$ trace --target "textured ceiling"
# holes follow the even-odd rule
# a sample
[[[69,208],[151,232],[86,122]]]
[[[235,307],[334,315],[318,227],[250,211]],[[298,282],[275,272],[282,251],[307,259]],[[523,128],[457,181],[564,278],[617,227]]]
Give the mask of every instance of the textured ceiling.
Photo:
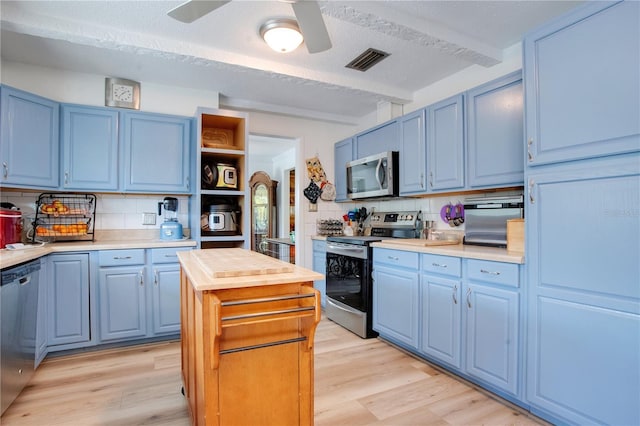
[[[374,111],[380,102],[406,103],[412,101],[415,92],[472,65],[490,67],[502,61],[503,50],[521,41],[523,33],[582,2],[560,1],[338,1],[319,2],[333,47],[325,52],[309,54],[304,46],[289,54],[272,52],[260,38],[258,28],[270,17],[294,17],[290,3],[276,1],[232,1],[190,24],[184,24],[165,15],[181,1],[7,1],[1,2],[2,58],[12,61],[189,88],[217,91],[221,96],[221,104],[352,123]],[[390,53],[389,57],[365,72],[348,69],[344,66],[369,47]]]

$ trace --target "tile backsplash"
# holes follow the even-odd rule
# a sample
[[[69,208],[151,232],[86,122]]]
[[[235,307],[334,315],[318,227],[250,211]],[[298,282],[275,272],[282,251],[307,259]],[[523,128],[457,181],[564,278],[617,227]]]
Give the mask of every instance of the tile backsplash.
[[[400,198],[388,200],[361,202],[329,203],[318,200],[318,213],[306,213],[305,230],[305,235],[316,235],[316,220],[341,219],[345,213],[356,208],[365,207],[369,212],[373,209],[378,212],[401,211],[421,211],[423,221],[435,221],[435,229],[440,231],[456,231],[463,232],[465,228],[464,223],[459,226],[452,227],[439,216],[442,207],[450,203],[454,205],[459,203],[464,204],[466,198],[476,198],[484,196],[490,197],[501,196],[521,195],[523,190],[512,190],[508,191],[490,191],[484,194],[480,193],[468,194],[445,195],[426,198]],[[308,201],[304,200],[305,206]]]
[[[164,195],[128,194],[96,194],[96,207],[95,230],[114,230],[118,229],[143,230],[159,229],[160,225],[163,221],[163,216],[158,214],[158,203],[164,199]],[[37,200],[40,193],[26,192],[3,191],[0,200],[4,202],[9,202],[17,206],[23,213],[25,224],[32,222],[35,217],[35,212]],[[173,196],[178,199],[178,207],[177,218],[184,228],[189,228],[189,196]],[[143,213],[154,214],[157,222],[153,225],[143,225]]]

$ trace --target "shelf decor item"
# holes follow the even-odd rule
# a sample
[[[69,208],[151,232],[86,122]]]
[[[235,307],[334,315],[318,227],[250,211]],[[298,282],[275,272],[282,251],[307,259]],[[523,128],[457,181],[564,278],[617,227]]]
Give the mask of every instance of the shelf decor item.
[[[36,206],[36,215],[33,224],[33,232],[32,241],[58,242],[69,241],[94,241],[96,196],[92,194],[58,193],[43,193],[38,198]]]
[[[111,78],[107,77],[105,80],[105,106],[119,107],[140,110],[140,83],[135,81],[119,78]]]

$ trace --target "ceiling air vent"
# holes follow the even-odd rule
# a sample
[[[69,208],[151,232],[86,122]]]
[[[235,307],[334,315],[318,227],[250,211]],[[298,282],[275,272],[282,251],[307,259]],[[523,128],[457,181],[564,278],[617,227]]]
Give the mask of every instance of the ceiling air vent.
[[[364,72],[391,54],[382,51],[371,48],[369,48],[353,60],[345,67]]]

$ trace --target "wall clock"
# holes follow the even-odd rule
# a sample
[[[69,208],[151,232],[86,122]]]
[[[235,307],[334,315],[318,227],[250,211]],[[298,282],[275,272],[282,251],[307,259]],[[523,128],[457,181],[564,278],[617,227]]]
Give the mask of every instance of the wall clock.
[[[118,78],[105,78],[105,106],[110,106],[134,109],[139,109],[140,105],[140,83],[135,81]]]

